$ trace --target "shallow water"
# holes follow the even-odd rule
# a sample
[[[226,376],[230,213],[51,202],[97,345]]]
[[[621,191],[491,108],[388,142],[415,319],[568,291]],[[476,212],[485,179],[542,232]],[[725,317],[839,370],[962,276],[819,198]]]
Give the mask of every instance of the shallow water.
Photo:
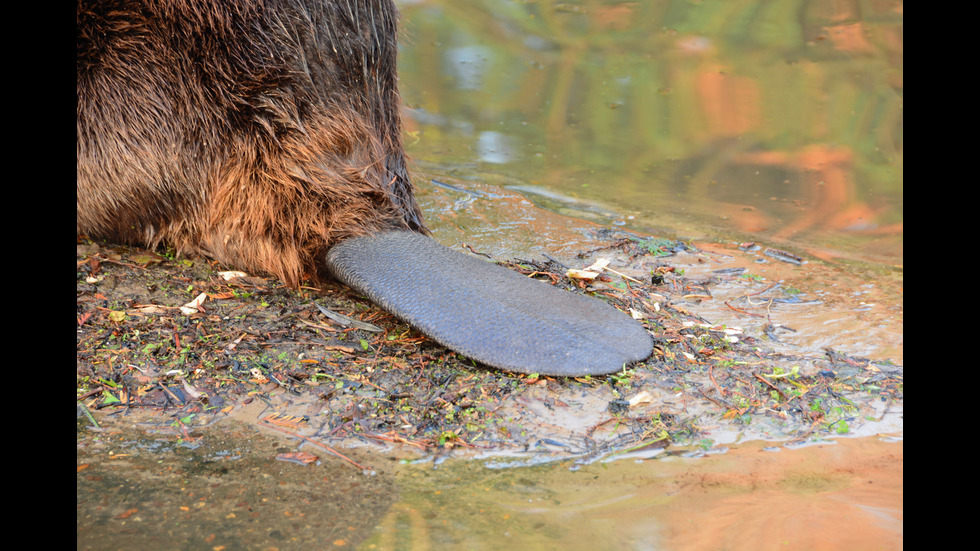
[[[811,355],[827,347],[870,358],[903,361],[902,239],[903,155],[902,2],[685,1],[632,3],[429,0],[401,3],[404,29],[399,69],[406,110],[406,137],[421,201],[436,238],[456,248],[466,244],[499,258],[550,255],[572,265],[576,252],[596,246],[596,230],[608,226],[695,240],[701,252],[668,259],[692,276],[730,267],[745,267],[762,281],[723,282],[713,287],[714,299],[684,303],[705,318],[760,334],[760,318],[736,314],[725,302],[775,283],[800,288],[805,304],[761,304],[751,311],[794,329],[772,346]],[[375,549],[901,549],[903,545],[903,427],[900,407],[859,435],[797,448],[705,430],[718,445],[707,454],[654,450],[644,456],[586,463],[564,458],[521,468],[490,468],[531,462],[525,457],[441,460],[378,449],[353,450],[379,469],[369,477],[329,460],[306,466],[274,460],[277,453],[296,450],[296,443],[237,425],[201,429],[192,441],[173,435],[79,432],[77,546],[81,548],[296,549],[342,548]],[[788,250],[805,258],[804,265],[787,264],[736,244],[747,241]]]
[[[398,493],[389,477],[363,475],[342,462],[326,461],[313,467],[275,459],[279,453],[295,452],[295,444],[251,425],[228,421],[184,433],[168,429],[165,416],[136,414],[102,417],[98,431],[80,416],[76,456],[76,548],[81,550],[152,549],[225,550],[262,549],[321,549],[328,545],[342,546],[364,539],[395,501]]]
[[[569,253],[591,248],[596,227],[612,227],[693,241],[707,254],[676,260],[689,276],[711,277],[711,270],[744,267],[747,275],[797,291],[802,306],[770,305],[751,314],[735,313],[725,301],[746,293],[745,285],[719,284],[716,299],[698,302],[697,312],[714,322],[760,330],[763,321],[787,326],[780,344],[792,352],[817,353],[828,347],[862,357],[903,362],[903,6],[902,2],[812,4],[790,1],[665,1],[613,4],[595,2],[529,3],[489,0],[402,2],[403,29],[399,61],[400,85],[405,104],[406,145],[415,162],[415,177],[424,211],[437,239],[459,249],[464,243],[499,258],[552,256],[570,264]],[[788,264],[762,253],[770,247],[801,257],[802,265]],[[738,250],[737,243],[755,242],[757,252]]]
[[[156,415],[153,423],[134,426],[133,419],[103,418],[101,431],[95,432],[79,418],[76,544],[78,549],[364,549],[368,550],[625,549],[659,550],[896,549],[903,548],[903,441],[893,437],[839,438],[792,449],[758,441],[693,454],[658,450],[585,464],[569,458],[514,469],[506,458],[436,460],[431,457],[414,459],[376,449],[345,450],[345,454],[374,468],[366,474],[315,449],[321,460],[309,465],[277,460],[278,454],[296,451],[296,442],[230,419],[183,434],[164,430]]]
[[[702,1],[517,3],[507,0],[433,0],[401,3],[404,29],[399,64],[401,92],[406,103],[407,148],[416,161],[423,193],[437,179],[465,187],[475,181],[522,193],[541,206],[602,224],[620,224],[647,232],[697,239],[755,240],[833,261],[857,260],[899,267],[903,262],[903,2]]]
[[[716,283],[711,300],[693,300],[684,306],[708,319],[759,335],[766,321],[787,327],[773,347],[795,354],[821,354],[825,347],[862,357],[903,363],[903,6],[901,2],[822,3],[738,1],[611,3],[435,0],[402,3],[404,31],[400,60],[401,88],[406,104],[407,147],[414,158],[418,191],[436,238],[456,248],[465,244],[499,258],[552,256],[577,268],[573,253],[593,247],[597,228],[614,227],[691,240],[701,252],[668,259],[689,277],[710,277],[713,270],[743,266],[754,280]],[[414,466],[399,474],[404,493],[364,549],[598,549],[899,549],[903,547],[903,493],[902,416],[900,407],[890,423],[866,427],[862,437],[797,450],[743,440],[719,454],[697,459],[674,457],[587,465],[573,471],[563,463],[513,470],[491,470],[470,462]],[[800,304],[759,303],[738,314],[726,303],[774,284],[798,293]],[[801,256],[803,264],[786,263],[762,253],[769,246]]]
[[[459,461],[437,467],[425,464],[399,469],[400,498],[361,549],[640,549],[644,550],[901,549],[903,536],[903,443],[878,439],[843,439],[793,450],[754,443],[695,457],[668,456],[597,463],[579,467],[571,462],[518,469],[480,469]]]

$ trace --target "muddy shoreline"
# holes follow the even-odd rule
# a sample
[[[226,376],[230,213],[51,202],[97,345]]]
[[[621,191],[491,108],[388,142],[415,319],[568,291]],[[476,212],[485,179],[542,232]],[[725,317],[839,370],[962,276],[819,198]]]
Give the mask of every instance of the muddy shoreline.
[[[714,324],[692,313],[685,304],[711,295],[713,284],[741,279],[743,269],[724,269],[694,280],[675,269],[670,261],[704,254],[680,243],[642,239],[624,233],[608,235],[604,245],[580,255],[581,268],[599,257],[610,258],[619,274],[639,276],[630,281],[612,272],[605,281],[574,281],[564,276],[569,267],[553,260],[509,262],[511,268],[577,292],[588,292],[640,317],[657,338],[654,356],[613,376],[568,379],[514,375],[479,366],[435,344],[402,323],[339,286],[291,291],[275,281],[247,275],[227,279],[222,269],[203,259],[169,258],[150,251],[80,242],[77,251],[77,376],[79,404],[92,410],[158,412],[163,423],[206,425],[254,403],[262,405],[255,419],[273,428],[343,446],[358,443],[442,453],[527,451],[535,447],[581,456],[597,456],[636,446],[714,446],[726,427],[735,440],[754,437],[801,441],[847,433],[901,411],[903,367],[826,349],[821,357],[774,352],[774,327],[753,335],[738,327]],[[750,281],[754,300],[799,300],[798,293],[766,281]],[[323,308],[368,325],[345,325],[323,315]]]
[[[901,549],[903,538],[903,444],[900,438],[836,438],[800,447],[787,447],[759,441],[715,448],[707,453],[649,452],[584,464],[568,458],[510,469],[506,462],[426,456],[416,459],[365,447],[343,450],[354,461],[372,465],[371,472],[362,472],[296,440],[231,418],[186,433],[155,427],[151,416],[138,420],[111,415],[97,431],[80,418],[77,485],[77,548],[82,549],[126,549],[134,547],[189,549],[303,549],[316,548],[403,549],[407,546],[440,549],[499,549],[504,541],[521,548],[593,549],[604,546],[682,550],[741,549]],[[322,457],[309,465],[290,459],[297,451]]]
[[[781,341],[758,312],[799,301],[799,291],[766,278],[746,277],[747,265],[715,263],[720,252],[618,232],[596,232],[593,247],[568,260],[512,261],[506,266],[576,292],[591,293],[625,311],[637,312],[657,339],[653,357],[612,376],[569,379],[515,375],[479,366],[442,348],[339,285],[291,291],[275,281],[251,275],[232,277],[206,260],[80,240],[77,246],[77,542],[80,549],[122,548],[137,543],[192,548],[301,548],[324,545],[386,549],[392,538],[427,541],[441,531],[418,512],[448,506],[430,495],[443,489],[466,501],[485,499],[482,489],[462,482],[483,480],[483,471],[528,473],[505,488],[526,487],[533,478],[558,476],[542,496],[578,486],[553,473],[594,473],[598,480],[610,480],[606,465],[615,464],[617,474],[629,464],[727,456],[738,463],[746,446],[830,447],[841,437],[891,434],[895,442],[877,453],[888,456],[889,488],[886,498],[891,523],[902,511],[892,498],[901,486],[903,367],[891,361],[855,357],[831,349],[815,355]],[[701,302],[728,302],[727,310],[744,317],[744,327],[713,323],[692,312]],[[611,272],[604,281],[572,281],[566,269],[586,267],[599,257],[636,283]],[[482,515],[454,515],[457,525],[470,527],[438,536],[463,545],[472,543]],[[681,550],[688,538],[658,528],[658,538]],[[417,478],[431,469],[467,472],[458,478]],[[563,508],[556,504],[553,531],[565,532]],[[699,491],[687,486],[677,499],[694,499]],[[502,511],[520,534],[523,520]]]

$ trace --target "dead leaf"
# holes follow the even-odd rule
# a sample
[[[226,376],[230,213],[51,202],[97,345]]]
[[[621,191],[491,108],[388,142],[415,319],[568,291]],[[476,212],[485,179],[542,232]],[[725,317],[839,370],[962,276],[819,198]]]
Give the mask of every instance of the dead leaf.
[[[126,519],[139,511],[135,508],[131,508],[121,513],[114,518],[119,519]]]
[[[303,424],[308,423],[309,419],[304,416],[300,416],[281,414],[276,413],[266,416],[261,420],[273,425],[292,428],[298,428]]]
[[[318,304],[315,304],[322,314],[331,319],[345,326],[351,326],[371,332],[381,332],[384,330],[372,324],[358,320],[330,310]]]
[[[152,264],[164,262],[165,258],[157,254],[146,251],[144,252],[132,255],[129,259],[137,264],[144,266]]]
[[[645,391],[641,391],[628,400],[631,407],[641,403],[649,403],[653,401],[653,397],[649,392]]]
[[[581,270],[574,269],[570,269],[566,272],[566,276],[573,279],[585,279],[592,280],[599,276],[604,271],[610,272],[630,281],[637,283],[641,282],[627,275],[608,267],[612,260],[605,258],[601,258],[596,260],[593,264]]]
[[[195,299],[181,307],[180,310],[184,315],[191,315],[199,312],[203,312],[202,306],[207,298],[207,294],[202,292]]]
[[[572,279],[579,279],[592,280],[599,276],[600,273],[591,271],[574,269],[570,269],[566,271],[566,276]]]
[[[204,393],[183,379],[180,379],[183,385],[184,391],[194,399],[199,399]]]
[[[289,452],[277,454],[276,458],[277,460],[293,462],[303,464],[309,464],[319,460],[318,456],[307,452]]]
[[[596,260],[593,264],[583,269],[586,271],[602,272],[609,264],[612,260],[605,258],[601,258]]]
[[[248,277],[246,273],[238,271],[222,271],[217,274],[226,281],[229,281],[236,278],[243,278]]]

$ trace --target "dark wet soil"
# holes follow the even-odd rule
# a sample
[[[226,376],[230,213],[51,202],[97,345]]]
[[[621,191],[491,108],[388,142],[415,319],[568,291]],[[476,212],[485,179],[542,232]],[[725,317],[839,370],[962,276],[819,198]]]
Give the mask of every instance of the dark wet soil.
[[[511,262],[510,267],[577,292],[587,292],[637,314],[656,337],[655,353],[646,361],[613,376],[563,379],[520,376],[482,367],[441,347],[339,285],[293,291],[272,280],[246,276],[225,281],[219,268],[202,259],[171,259],[148,251],[79,243],[77,261],[77,382],[79,403],[91,409],[156,411],[164,419],[192,425],[228,415],[239,405],[261,400],[270,414],[291,414],[301,419],[300,430],[326,442],[398,443],[419,449],[525,449],[552,435],[517,420],[506,403],[516,402],[555,413],[583,395],[602,398],[588,407],[598,415],[582,441],[563,444],[584,453],[654,440],[664,443],[697,441],[703,419],[669,407],[664,397],[680,393],[684,400],[700,400],[722,420],[746,422],[755,414],[780,422],[796,438],[842,433],[865,401],[891,401],[902,398],[902,367],[885,362],[850,357],[828,349],[822,357],[796,357],[767,351],[767,341],[726,327],[712,326],[683,308],[677,299],[711,295],[711,280],[689,281],[670,267],[670,255],[684,248],[676,243],[639,241],[611,234],[607,246],[586,256],[611,255],[643,279],[636,283],[610,273],[613,279],[587,286],[565,278],[566,267],[554,262]],[[376,326],[374,331],[343,325],[323,315],[321,308]],[[183,312],[180,308],[203,294],[204,302]],[[738,271],[713,274],[715,279],[739,277]],[[607,435],[607,425],[620,427]]]

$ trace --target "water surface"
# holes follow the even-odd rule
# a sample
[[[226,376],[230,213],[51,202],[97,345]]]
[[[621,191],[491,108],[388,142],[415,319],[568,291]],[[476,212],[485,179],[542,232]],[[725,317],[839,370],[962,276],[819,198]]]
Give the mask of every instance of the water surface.
[[[507,0],[402,1],[403,27],[399,71],[405,110],[406,140],[424,209],[438,239],[453,246],[468,244],[498,257],[549,254],[565,260],[589,246],[595,227],[617,227],[711,244],[704,256],[669,259],[689,275],[709,277],[722,257],[770,283],[798,286],[807,306],[762,307],[759,318],[734,315],[724,301],[749,292],[737,285],[713,287],[714,299],[687,306],[714,322],[741,325],[770,321],[794,328],[784,339],[793,353],[821,354],[826,347],[865,357],[903,361],[903,3],[894,1],[812,2],[785,0],[512,2]],[[903,458],[901,414],[889,438],[868,436],[802,449],[745,441],[708,459],[662,458],[635,463],[594,464],[572,471],[566,464],[495,471],[470,462],[415,467],[400,473],[401,497],[363,549],[596,549],[900,549],[903,545]],[[741,252],[735,244],[749,241],[799,254],[805,264],[796,266]]]
[[[831,346],[860,355],[901,360],[903,231],[903,3],[886,1],[816,2],[769,0],[515,2],[510,0],[404,0],[399,71],[405,110],[406,139],[423,208],[437,238],[457,247],[464,242],[500,258],[547,253],[565,259],[591,246],[590,231],[607,226],[715,243],[705,268],[722,255],[737,259],[769,282],[797,277],[820,306],[774,306],[766,315],[798,330],[785,338],[801,354]],[[700,457],[685,457],[681,448],[646,458],[576,465],[572,459],[535,467],[491,469],[474,459],[391,464],[378,478],[274,461],[277,453],[299,447],[237,428],[215,433],[223,439],[199,448],[162,453],[124,439],[79,438],[78,547],[191,546],[195,548],[526,549],[898,549],[903,541],[903,445],[900,413],[892,436],[840,439],[796,450],[758,441],[727,443]],[[809,264],[793,267],[754,256],[740,257],[734,242],[756,241],[804,255]],[[746,290],[718,285],[699,311],[715,322],[743,324],[723,303]],[[694,276],[702,257],[668,259]]]
[[[901,2],[700,1],[604,2],[515,2],[508,0],[402,1],[403,28],[399,66],[401,92],[406,103],[407,142],[423,197],[437,179],[464,186],[478,182],[519,192],[541,206],[604,224],[622,224],[651,233],[699,239],[758,240],[819,258],[903,265],[903,6]]]

